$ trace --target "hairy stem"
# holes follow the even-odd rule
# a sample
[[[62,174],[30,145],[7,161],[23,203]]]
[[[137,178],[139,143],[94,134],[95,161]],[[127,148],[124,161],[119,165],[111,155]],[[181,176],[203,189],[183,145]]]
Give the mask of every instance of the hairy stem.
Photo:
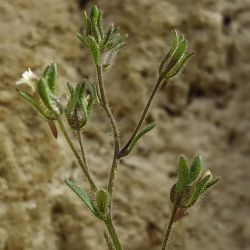
[[[162,245],[162,250],[165,250],[167,246],[169,238],[173,225],[173,224],[175,220],[176,214],[178,210],[180,204],[183,196],[183,192],[176,200],[174,204],[174,205],[171,216],[166,232],[164,236],[163,242]]]
[[[102,106],[110,122],[113,131],[114,139],[114,153],[112,165],[108,184],[108,191],[110,195],[111,199],[112,199],[113,190],[116,171],[118,164],[118,160],[119,162],[118,156],[120,148],[120,143],[118,127],[116,123],[115,119],[110,109],[109,104],[107,99],[104,85],[103,80],[102,66],[97,66],[96,69],[97,70],[98,84],[100,92],[102,104]]]
[[[162,250],[165,250],[166,249],[169,238],[173,225],[174,221],[178,208],[179,207],[175,204],[173,209],[172,212],[170,220],[166,231],[162,245]]]
[[[105,221],[106,226],[111,238],[113,243],[116,250],[122,250],[122,247],[117,234],[115,228],[113,224],[112,219],[109,215],[108,217]]]
[[[86,167],[84,163],[78,153],[77,150],[74,145],[69,135],[68,134],[66,129],[64,125],[62,120],[60,119],[59,118],[58,122],[63,133],[70,147],[78,161],[78,162],[82,169],[86,177],[87,178],[91,188],[91,190],[94,194],[97,190],[97,188]]]
[[[119,156],[120,158],[124,156],[123,154],[124,154],[131,144],[139,131],[145,119],[151,104],[155,95],[159,88],[161,84],[163,79],[162,76],[160,76],[157,81],[152,92],[146,105],[144,110],[143,111],[140,119],[132,135],[126,144],[122,149],[119,154]]]
[[[84,149],[82,140],[82,136],[80,130],[77,130],[77,136],[81,151],[83,161],[86,168],[88,171],[88,165],[87,160],[86,158]]]

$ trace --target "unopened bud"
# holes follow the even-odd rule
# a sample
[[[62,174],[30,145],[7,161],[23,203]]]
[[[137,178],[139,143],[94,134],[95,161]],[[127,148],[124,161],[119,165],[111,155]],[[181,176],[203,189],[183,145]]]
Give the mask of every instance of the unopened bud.
[[[106,190],[102,189],[100,190],[98,190],[96,194],[96,202],[98,210],[103,214],[107,214],[106,213],[108,209],[109,203],[110,198],[109,200],[109,195]]]

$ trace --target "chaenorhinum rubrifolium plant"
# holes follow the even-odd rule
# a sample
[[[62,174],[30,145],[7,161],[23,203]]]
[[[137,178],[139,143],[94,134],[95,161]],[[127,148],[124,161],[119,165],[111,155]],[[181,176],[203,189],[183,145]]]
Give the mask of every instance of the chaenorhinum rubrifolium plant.
[[[82,201],[97,219],[103,222],[106,226],[107,231],[104,235],[109,249],[122,250],[122,245],[114,225],[112,217],[113,194],[116,171],[119,165],[120,159],[129,155],[140,139],[155,127],[154,122],[143,127],[144,122],[152,102],[158,90],[166,86],[169,81],[182,70],[184,65],[194,54],[187,49],[187,41],[183,35],[179,35],[175,30],[173,34],[172,46],[160,64],[158,78],[146,105],[143,111],[136,127],[125,145],[121,146],[118,126],[109,105],[106,93],[103,76],[106,71],[110,70],[116,56],[120,49],[126,45],[127,41],[127,37],[120,34],[119,28],[111,24],[106,30],[103,25],[102,12],[94,5],[90,11],[89,16],[85,11],[83,15],[85,30],[83,34],[77,33],[77,36],[82,44],[88,48],[91,57],[97,74],[97,80],[95,84],[86,78],[75,86],[71,83],[67,83],[69,94],[68,102],[66,106],[62,105],[59,98],[56,93],[57,73],[57,67],[55,63],[50,63],[44,70],[40,77],[38,76],[29,69],[17,83],[17,92],[36,109],[47,121],[54,136],[57,138],[57,127],[59,126],[90,186],[91,195],[84,191],[74,182],[69,179],[65,182]],[[197,155],[189,167],[188,161],[182,156],[180,158],[177,171],[178,180],[173,186],[170,192],[170,200],[173,206],[172,213],[165,234],[164,233],[161,249],[166,249],[169,237],[174,223],[189,213],[189,210],[206,191],[217,183],[219,179],[212,179],[212,173],[208,170],[204,170],[202,165],[201,156]],[[113,132],[114,142],[114,148],[113,159],[109,177],[106,188],[99,188],[91,175],[84,149],[82,133],[86,125],[93,110],[94,104],[101,106],[109,121]],[[72,139],[72,134],[77,135],[75,140]]]

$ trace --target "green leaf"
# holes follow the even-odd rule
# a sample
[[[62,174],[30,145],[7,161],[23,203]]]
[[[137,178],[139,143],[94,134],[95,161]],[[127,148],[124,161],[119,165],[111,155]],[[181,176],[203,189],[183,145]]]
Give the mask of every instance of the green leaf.
[[[30,102],[35,109],[42,115],[47,119],[50,120],[54,120],[56,117],[54,113],[49,110],[48,109],[44,104],[36,100],[30,95],[29,94],[22,91],[18,91],[21,97],[23,97],[26,101]]]
[[[148,125],[144,128],[136,135],[134,139],[129,146],[125,151],[126,152],[121,152],[121,157],[123,157],[129,154],[133,149],[140,138],[153,129],[154,129],[155,125],[155,123],[152,123]]]
[[[56,85],[57,71],[57,67],[56,63],[52,63],[48,65],[45,69],[43,73],[43,77],[47,82],[50,89],[53,95],[54,93],[55,95]]]
[[[88,43],[89,41],[89,46],[92,58],[96,66],[98,66],[100,63],[100,50],[99,46],[96,41],[94,37],[90,36],[89,35]]]
[[[203,192],[204,192],[208,189],[215,185],[219,180],[218,178],[216,179],[211,181],[207,183],[204,187]]]
[[[200,171],[201,171],[202,167],[201,155],[198,154],[195,158],[190,168],[189,177],[189,184],[196,180],[199,175]]]
[[[89,34],[91,31],[91,24],[86,11],[83,12],[83,17],[84,23],[86,30],[86,34]]]
[[[74,89],[71,83],[69,82],[68,81],[67,85],[71,95],[74,95]]]
[[[91,29],[91,36],[94,36],[98,44],[99,43],[100,43],[102,38],[100,33],[98,25],[99,11],[97,7],[97,6],[94,5],[91,9],[90,13]]]
[[[190,203],[187,207],[189,207],[193,206],[198,199],[200,195],[204,192],[204,187],[205,189],[206,184],[211,177],[211,175],[207,175],[207,176],[197,183],[196,186],[195,191],[193,193],[192,199]]]
[[[84,81],[87,87],[87,89],[90,93],[90,100],[88,101],[88,105],[92,107],[95,102],[100,103],[100,101],[98,97],[97,92],[96,85],[93,84],[93,83],[86,79],[84,79]]]
[[[161,74],[163,72],[164,68],[165,65],[173,53],[176,49],[179,42],[179,38],[176,30],[174,30],[173,39],[171,48],[164,59],[163,59],[159,68],[159,73]]]
[[[97,22],[98,17],[99,15],[99,11],[96,5],[93,5],[90,11],[90,18]]]
[[[176,186],[178,194],[184,191],[188,183],[189,177],[189,173],[188,162],[182,155],[179,160],[178,170],[177,171],[178,181]]]
[[[171,58],[172,63],[175,64],[182,56],[186,50],[187,45],[187,41],[185,40],[184,35],[181,40],[180,39],[176,49],[173,54]]]
[[[88,47],[89,47],[89,45],[87,37],[85,35],[81,35],[81,34],[77,32],[76,35],[79,39],[82,44]]]
[[[99,11],[98,20],[97,18],[97,23],[98,29],[102,39],[104,39],[103,23],[103,15],[102,11]]]
[[[68,179],[69,180],[65,180],[66,183],[72,190],[85,204],[98,219],[99,217],[98,213],[97,211],[92,200],[88,195],[88,194],[81,189],[77,184],[72,181]]]
[[[50,110],[58,115],[61,113],[61,109],[59,103],[56,98],[53,94],[48,85],[47,81],[43,78],[41,78],[38,83],[38,91],[40,96],[44,103]]]
[[[106,33],[102,44],[102,48],[109,42],[112,34],[114,30],[114,24],[110,24],[110,25]]]

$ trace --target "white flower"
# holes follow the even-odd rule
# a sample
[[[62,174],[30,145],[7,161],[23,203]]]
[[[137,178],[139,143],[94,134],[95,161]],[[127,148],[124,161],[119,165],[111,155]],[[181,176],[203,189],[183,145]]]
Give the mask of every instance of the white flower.
[[[32,72],[30,68],[27,68],[29,69],[22,74],[22,78],[16,82],[16,85],[19,90],[21,86],[30,88],[33,94],[34,92],[35,94],[37,82],[38,78],[36,74]]]

